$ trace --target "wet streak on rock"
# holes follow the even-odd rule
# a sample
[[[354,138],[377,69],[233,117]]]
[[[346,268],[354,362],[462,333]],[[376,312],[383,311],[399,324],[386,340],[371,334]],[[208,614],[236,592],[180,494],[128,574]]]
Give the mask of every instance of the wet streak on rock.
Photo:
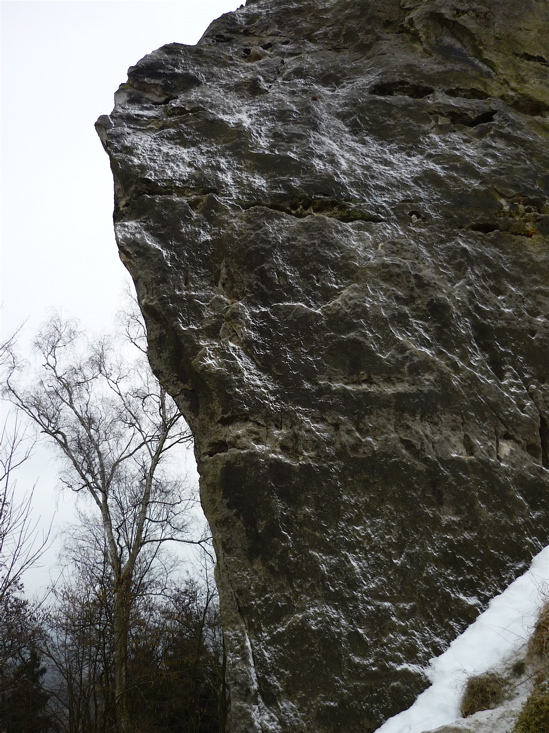
[[[539,430],[541,446],[541,454],[542,464],[544,468],[549,469],[549,426],[547,420],[542,416],[540,416],[540,425]]]

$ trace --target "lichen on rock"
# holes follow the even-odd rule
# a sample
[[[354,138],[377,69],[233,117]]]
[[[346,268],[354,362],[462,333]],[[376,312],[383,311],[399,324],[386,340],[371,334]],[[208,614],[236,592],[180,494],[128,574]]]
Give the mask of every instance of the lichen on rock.
[[[193,428],[203,504],[214,537],[231,695],[230,727],[234,733],[336,731],[372,733],[385,719],[408,706],[427,683],[422,670],[548,542],[549,436],[549,204],[549,91],[548,4],[535,0],[257,0],[215,21],[195,47],[171,43],[137,62],[120,88],[112,115],[99,118],[98,130],[111,161],[115,184],[115,230],[121,258],[131,273],[148,329],[150,362]]]

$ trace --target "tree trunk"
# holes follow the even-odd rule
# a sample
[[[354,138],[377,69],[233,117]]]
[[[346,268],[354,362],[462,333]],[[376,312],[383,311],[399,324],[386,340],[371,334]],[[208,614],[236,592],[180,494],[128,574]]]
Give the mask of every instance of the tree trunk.
[[[118,733],[132,733],[127,690],[127,673],[129,622],[131,603],[131,583],[127,579],[115,581],[113,617],[114,643],[114,661],[115,704]]]
[[[219,718],[219,733],[226,733],[227,723],[227,693],[226,672],[227,656],[224,636],[222,642],[222,668],[221,672],[222,676],[218,702]]]

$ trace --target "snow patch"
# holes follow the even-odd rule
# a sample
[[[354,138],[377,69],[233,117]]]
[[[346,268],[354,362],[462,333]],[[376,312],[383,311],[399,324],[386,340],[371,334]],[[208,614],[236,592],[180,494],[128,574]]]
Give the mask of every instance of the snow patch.
[[[410,708],[385,722],[375,733],[423,733],[461,719],[459,708],[461,692],[467,677],[484,672],[516,654],[517,650],[525,644],[533,628],[540,607],[549,587],[549,546],[535,557],[528,571],[509,586],[504,592],[492,599],[487,610],[460,636],[451,644],[447,651],[437,658],[432,659],[426,673],[432,683],[431,687],[421,694]],[[470,730],[460,722],[456,730]],[[495,711],[483,712],[488,719]]]

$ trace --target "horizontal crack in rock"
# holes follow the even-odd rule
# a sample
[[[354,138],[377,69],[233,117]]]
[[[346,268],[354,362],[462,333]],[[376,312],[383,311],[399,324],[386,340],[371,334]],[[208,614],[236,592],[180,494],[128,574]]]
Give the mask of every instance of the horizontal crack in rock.
[[[345,204],[344,202],[332,200],[319,200],[311,199],[294,203],[284,204],[278,204],[258,202],[247,202],[237,201],[238,205],[247,210],[254,208],[266,208],[280,212],[298,218],[304,218],[311,215],[320,215],[339,220],[345,223],[350,223],[356,221],[364,221],[376,223],[383,223],[387,220],[377,215]]]

